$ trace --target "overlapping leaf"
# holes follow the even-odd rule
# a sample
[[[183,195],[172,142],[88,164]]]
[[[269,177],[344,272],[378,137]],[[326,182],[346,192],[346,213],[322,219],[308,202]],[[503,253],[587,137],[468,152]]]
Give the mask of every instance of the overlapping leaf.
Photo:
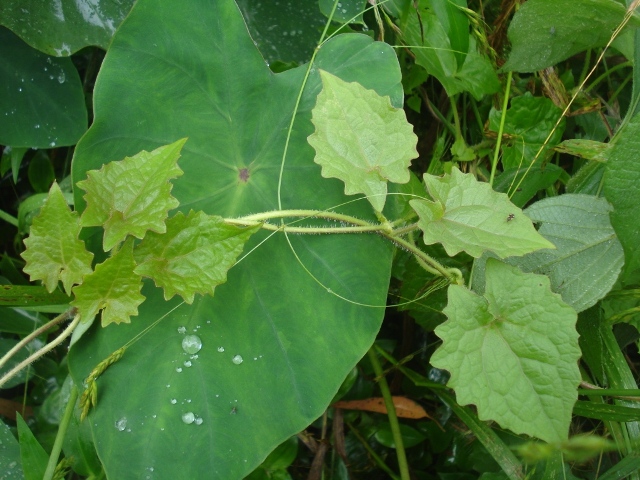
[[[567,440],[573,405],[577,399],[577,387],[581,378],[577,363],[581,355],[575,326],[577,318],[576,312],[562,301],[560,296],[551,292],[548,277],[522,272],[495,259],[488,259],[486,270],[486,290],[482,297],[461,286],[453,285],[449,287],[449,302],[444,312],[449,319],[434,331],[444,342],[432,356],[431,363],[438,368],[446,369],[452,374],[448,385],[455,389],[458,402],[463,405],[472,403],[477,406],[479,419],[494,420],[515,432],[531,435],[549,442]]]
[[[640,163],[637,158],[640,150],[640,115],[635,115],[618,136],[616,141],[606,155],[608,160],[605,166],[603,189],[606,198],[613,205],[614,210],[611,214],[611,223],[624,248],[625,260],[624,273],[628,275],[640,267],[640,223],[638,219],[640,215],[640,190],[637,185],[640,180]]]
[[[539,162],[548,158],[553,152],[553,147],[561,141],[565,126],[564,118],[552,134],[538,158],[536,156],[547,140],[550,133],[554,128],[562,112],[550,99],[543,97],[534,97],[528,91],[524,96],[512,98],[510,107],[506,113],[503,134],[510,136],[502,149],[503,153],[502,160],[505,169],[526,167],[535,159]],[[489,114],[489,129],[498,133],[502,112],[494,109]]]
[[[133,256],[133,240],[131,237],[116,254],[96,266],[95,270],[92,274],[85,277],[83,283],[73,289],[76,299],[70,304],[78,308],[82,322],[89,321],[102,310],[102,326],[106,326],[112,323],[130,323],[130,316],[139,314],[137,308],[146,298],[140,294],[142,286],[142,277],[134,272],[135,264]]]
[[[195,293],[213,295],[216,286],[227,281],[227,272],[233,265],[248,238],[259,229],[259,226],[246,228],[225,224],[222,217],[206,215],[202,212],[191,211],[187,216],[180,212],[167,221],[167,232],[161,235],[150,232],[136,249],[134,253],[138,266],[134,271],[138,274],[152,278],[156,284],[164,289],[164,295],[167,300],[178,294],[189,304],[193,303]]]
[[[531,253],[525,256],[509,259],[510,264],[519,266],[522,270],[549,275],[553,290],[561,295],[564,301],[580,312],[592,306],[609,292],[617,280],[624,262],[623,250],[609,219],[609,214],[612,210],[606,199],[588,195],[567,194],[541,200],[525,210],[526,215],[539,225],[538,232],[555,245],[556,249]]]
[[[409,166],[412,159],[418,156],[416,148],[417,138],[402,109],[393,108],[388,97],[382,97],[372,90],[368,90],[357,83],[348,83],[327,72],[320,71],[324,90],[319,94],[312,120],[317,130],[307,139],[316,151],[315,162],[322,166],[322,175],[326,178],[337,178],[345,182],[345,194],[364,193],[377,211],[382,211],[386,200],[387,182],[406,183],[410,180]]]
[[[424,67],[429,74],[437,78],[450,96],[468,90],[477,100],[487,94],[494,93],[500,89],[500,83],[494,68],[488,58],[478,53],[475,39],[466,32],[466,42],[462,37],[460,29],[462,22],[455,18],[450,18],[448,26],[442,23],[448,16],[443,7],[436,5],[435,12],[429,9],[431,2],[423,0],[415,13],[409,16],[407,24],[404,30],[405,39],[416,59],[416,63]],[[450,5],[445,7],[451,15],[457,7]],[[453,2],[432,2],[436,4]],[[465,51],[457,50],[461,48]]]
[[[165,221],[168,215],[168,211],[178,206],[179,202],[170,195],[172,186],[169,180],[181,176],[183,172],[177,165],[177,161],[180,156],[180,151],[187,139],[183,139],[150,152],[143,151],[132,157],[128,157],[121,161],[108,163],[98,171],[89,171],[87,180],[80,181],[76,184],[87,193],[84,197],[88,205],[81,218],[82,226],[104,226],[103,248],[107,252],[129,235],[142,239],[148,230],[163,234],[166,230]]]
[[[91,264],[94,255],[87,251],[83,241],[79,240],[80,222],[77,213],[71,211],[57,183],[53,183],[48,196],[38,216],[34,218],[31,228],[29,237],[25,240],[26,250],[20,255],[26,260],[25,273],[29,274],[32,281],[41,280],[49,292],[53,292],[57,287],[59,279],[63,282],[63,287],[69,295],[73,285],[81,283],[84,276],[92,273]]]
[[[420,217],[418,225],[423,232],[425,244],[442,243],[448,255],[452,256],[463,251],[478,259],[484,251],[490,251],[502,258],[515,255],[521,255],[544,248],[554,248],[553,244],[537,233],[528,217],[518,208],[509,201],[507,195],[493,191],[487,183],[478,182],[473,175],[460,172],[457,168],[453,168],[452,173],[441,177],[425,174],[424,179],[429,193],[435,201],[421,200],[411,200],[410,203]]]
[[[508,34],[511,45],[511,52],[508,60],[502,69],[523,72],[533,72],[553,65],[577,53],[591,48],[604,46],[609,40],[612,33],[622,20],[625,14],[624,2],[612,0],[530,0],[522,5],[515,15],[509,27]],[[629,28],[640,26],[640,16],[636,12],[631,17]]]

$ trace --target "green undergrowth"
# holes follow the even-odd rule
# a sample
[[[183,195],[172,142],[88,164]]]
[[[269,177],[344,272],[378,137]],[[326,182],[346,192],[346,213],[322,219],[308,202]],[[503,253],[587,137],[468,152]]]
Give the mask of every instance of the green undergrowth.
[[[5,111],[0,117],[2,257],[0,261],[0,386],[3,390],[0,478],[435,479],[640,479],[638,387],[637,383],[640,168],[637,73],[638,13],[616,0],[484,2],[418,0],[285,2],[278,6],[250,1],[103,2],[91,21],[66,4],[55,8],[10,1],[0,7]]]

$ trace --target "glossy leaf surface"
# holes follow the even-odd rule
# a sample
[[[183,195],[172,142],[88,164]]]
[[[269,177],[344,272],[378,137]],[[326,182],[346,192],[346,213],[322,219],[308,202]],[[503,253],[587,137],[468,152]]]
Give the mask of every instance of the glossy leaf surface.
[[[51,57],[32,48],[7,29],[0,27],[0,144],[14,147],[49,148],[60,146],[74,145],[87,128],[87,113],[83,90],[78,73],[71,60]],[[15,179],[22,156],[12,157],[12,166]],[[0,19],[2,15],[0,6]]]
[[[152,278],[156,284],[164,289],[164,295],[167,301],[177,293],[189,304],[193,303],[195,293],[213,295],[215,287],[227,281],[227,272],[233,265],[248,239],[260,227],[245,228],[225,224],[221,217],[207,215],[202,212],[191,212],[186,216],[180,212],[167,221],[167,232],[161,235],[150,232],[136,249],[134,254],[138,265],[135,270],[137,274]]]
[[[581,379],[577,364],[580,354],[575,326],[577,318],[575,311],[561,300],[560,296],[551,292],[548,277],[524,273],[495,259],[488,259],[486,270],[486,289],[483,297],[454,284],[449,287],[449,302],[444,312],[449,319],[434,331],[444,341],[431,358],[432,365],[449,371],[452,375],[448,385],[454,388],[458,402],[462,405],[473,403],[477,406],[479,419],[494,420],[515,432],[531,435],[549,442],[567,440],[573,405],[577,399],[577,387]]]
[[[388,98],[381,97],[374,91],[366,89],[357,83],[347,83],[326,72],[320,71],[323,89],[312,112],[312,120],[316,130],[308,139],[309,143],[316,151],[315,162],[322,166],[322,176],[326,178],[337,178],[345,182],[345,194],[350,195],[362,192],[377,211],[382,211],[386,202],[387,182],[406,183],[410,180],[409,165],[418,155],[416,148],[417,138],[402,109],[394,108]]]
[[[131,8],[134,0],[58,0],[44,3],[37,0],[5,0],[0,5],[0,23],[11,29],[31,46],[50,55],[61,56],[68,56],[86,46],[95,45],[106,49],[114,32]]]
[[[418,225],[423,232],[423,239],[426,244],[442,243],[448,255],[452,256],[463,251],[478,259],[485,251],[490,251],[502,258],[514,255],[520,255],[544,248],[553,248],[553,245],[536,232],[530,220],[514,205],[508,199],[507,195],[493,191],[487,183],[478,182],[472,174],[464,174],[454,167],[451,174],[441,177],[425,174],[424,179],[429,193],[435,201],[421,200],[411,200],[410,204],[416,211],[420,218]]]
[[[216,288],[214,297],[196,297],[190,306],[174,298],[166,303],[161,290],[148,282],[142,291],[146,298],[134,323],[101,329],[94,325],[71,349],[69,364],[75,382],[81,382],[95,365],[143,330],[147,332],[99,378],[98,407],[88,415],[97,449],[108,477],[146,476],[152,466],[154,479],[197,478],[242,478],[258,466],[271,450],[323,413],[345,377],[371,345],[382,320],[383,309],[363,307],[337,298],[332,292],[363,304],[385,305],[393,247],[374,235],[288,236],[302,263],[325,287],[317,284],[298,263],[284,235],[277,233],[261,244],[269,235],[259,231],[245,245],[246,253],[259,246],[228,272],[228,281]],[[207,214],[234,217],[278,209],[278,180],[288,127],[306,67],[272,74],[248,34],[234,1],[139,1],[116,34],[100,73],[94,96],[96,121],[77,148],[72,167],[75,181],[103,163],[187,137],[180,164],[185,174],[174,182],[173,194],[181,203],[181,211],[202,210]],[[318,68],[351,82],[356,81],[383,96],[388,95],[395,108],[402,106],[400,72],[393,48],[362,35],[337,36],[321,48],[301,100],[284,164],[281,192],[282,207],[325,209],[347,202],[341,181],[323,178],[306,139],[312,132],[311,111],[321,87]],[[179,326],[200,337],[203,349],[193,359],[182,350]],[[375,221],[366,200],[338,210]],[[183,423],[182,414],[194,413],[194,423]],[[76,203],[81,210],[84,203],[77,193]],[[191,28],[196,17],[202,28]]]
[[[77,213],[71,211],[57,183],[53,183],[47,199],[42,207],[38,216],[34,218],[29,237],[24,242],[27,248],[21,255],[26,260],[25,273],[29,274],[32,281],[42,280],[48,292],[53,292],[61,279],[65,290],[70,295],[73,285],[81,283],[84,276],[92,272],[91,266],[93,254],[86,250],[84,242],[78,238],[80,231],[80,222]]]
[[[102,326],[106,326],[112,323],[130,323],[130,316],[138,314],[138,306],[144,301],[144,297],[139,293],[142,287],[142,278],[133,272],[135,265],[133,257],[133,240],[129,239],[118,252],[97,266],[94,272],[86,277],[81,285],[74,288],[75,300],[70,304],[78,308],[82,322],[89,322],[102,310]]]
[[[17,440],[13,435],[10,429],[4,421],[0,421],[0,471],[2,471],[5,479],[8,480],[24,480],[24,475],[20,465],[21,461],[20,456],[20,448]]]
[[[168,211],[177,207],[179,203],[171,194],[172,185],[170,180],[182,175],[182,170],[176,165],[186,138],[149,152],[143,151],[132,157],[105,165],[98,171],[92,170],[87,173],[88,179],[78,182],[77,186],[87,192],[84,198],[88,206],[80,219],[83,226],[104,226],[103,249],[108,251],[125,239],[128,234],[142,239],[148,230],[162,233],[166,231],[165,221],[168,215]]]

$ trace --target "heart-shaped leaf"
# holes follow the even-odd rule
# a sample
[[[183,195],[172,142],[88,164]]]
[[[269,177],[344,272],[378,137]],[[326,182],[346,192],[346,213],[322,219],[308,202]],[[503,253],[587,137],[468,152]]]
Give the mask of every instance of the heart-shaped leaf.
[[[573,405],[577,399],[577,387],[581,379],[577,362],[581,355],[575,326],[577,318],[576,312],[551,291],[548,278],[542,275],[526,274],[495,259],[488,259],[486,267],[486,289],[483,297],[461,286],[453,285],[449,287],[449,302],[444,312],[449,319],[434,331],[444,342],[433,355],[431,361],[434,366],[450,371],[451,377],[448,385],[455,389],[458,402],[462,405],[473,403],[477,406],[479,419],[494,420],[517,433],[532,435],[548,442],[567,440]]]
[[[345,194],[364,193],[369,201],[377,211],[381,212],[386,204],[387,182],[406,183],[410,180],[409,166],[412,159],[418,156],[416,148],[417,138],[402,109],[393,108],[388,97],[382,97],[374,91],[366,89],[357,83],[348,83],[329,73],[320,71],[323,89],[319,95],[312,119],[317,131],[308,138],[309,143],[316,151],[315,162],[322,166],[322,175],[327,178],[337,178],[345,182]]]
[[[89,415],[97,450],[109,478],[151,475],[156,479],[195,478],[242,478],[262,462],[271,450],[320,416],[349,372],[369,348],[379,328],[384,310],[343,301],[331,292],[364,305],[385,305],[393,247],[376,235],[288,236],[293,248],[316,282],[300,265],[281,231],[270,237],[263,231],[254,234],[244,248],[249,254],[228,272],[228,281],[215,289],[215,296],[196,297],[190,306],[175,298],[165,302],[162,290],[147,282],[142,292],[147,298],[134,323],[101,329],[95,324],[71,349],[69,362],[74,381],[79,385],[95,365],[139,334],[145,333],[98,380],[98,405]],[[181,203],[181,211],[202,210],[207,214],[234,217],[278,209],[279,191],[282,209],[328,209],[349,201],[341,181],[323,178],[306,139],[313,131],[311,112],[321,87],[318,68],[389,97],[394,108],[402,106],[400,70],[393,48],[361,34],[339,35],[321,47],[304,90],[289,140],[280,190],[278,184],[288,130],[307,67],[272,74],[257,50],[234,1],[174,0],[139,0],[114,37],[94,91],[96,120],[76,149],[73,165],[74,181],[85,179],[87,170],[188,136],[180,163],[185,175],[175,180],[172,193]],[[203,346],[196,359],[182,349],[183,330],[199,335]],[[340,212],[376,221],[367,202],[362,200],[340,208]],[[76,193],[76,206],[83,208],[82,196]]]
[[[451,174],[441,177],[425,174],[424,179],[429,193],[435,201],[419,200],[411,200],[410,204],[416,211],[420,218],[418,225],[423,232],[423,239],[426,244],[442,243],[448,255],[453,256],[462,250],[477,259],[486,251],[490,251],[502,258],[514,255],[520,255],[544,248],[554,248],[553,244],[537,233],[530,220],[514,205],[510,202],[506,194],[494,192],[487,183],[478,182],[472,174],[464,174],[454,167]]]

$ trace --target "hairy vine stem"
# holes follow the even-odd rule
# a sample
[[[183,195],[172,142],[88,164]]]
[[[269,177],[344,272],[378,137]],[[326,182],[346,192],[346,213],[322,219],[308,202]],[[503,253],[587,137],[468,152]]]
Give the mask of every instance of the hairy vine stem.
[[[80,322],[80,315],[76,314],[73,320],[61,334],[54,340],[18,364],[0,379],[0,388],[9,380],[30,364],[40,358],[63,342],[68,337],[69,337]]]

